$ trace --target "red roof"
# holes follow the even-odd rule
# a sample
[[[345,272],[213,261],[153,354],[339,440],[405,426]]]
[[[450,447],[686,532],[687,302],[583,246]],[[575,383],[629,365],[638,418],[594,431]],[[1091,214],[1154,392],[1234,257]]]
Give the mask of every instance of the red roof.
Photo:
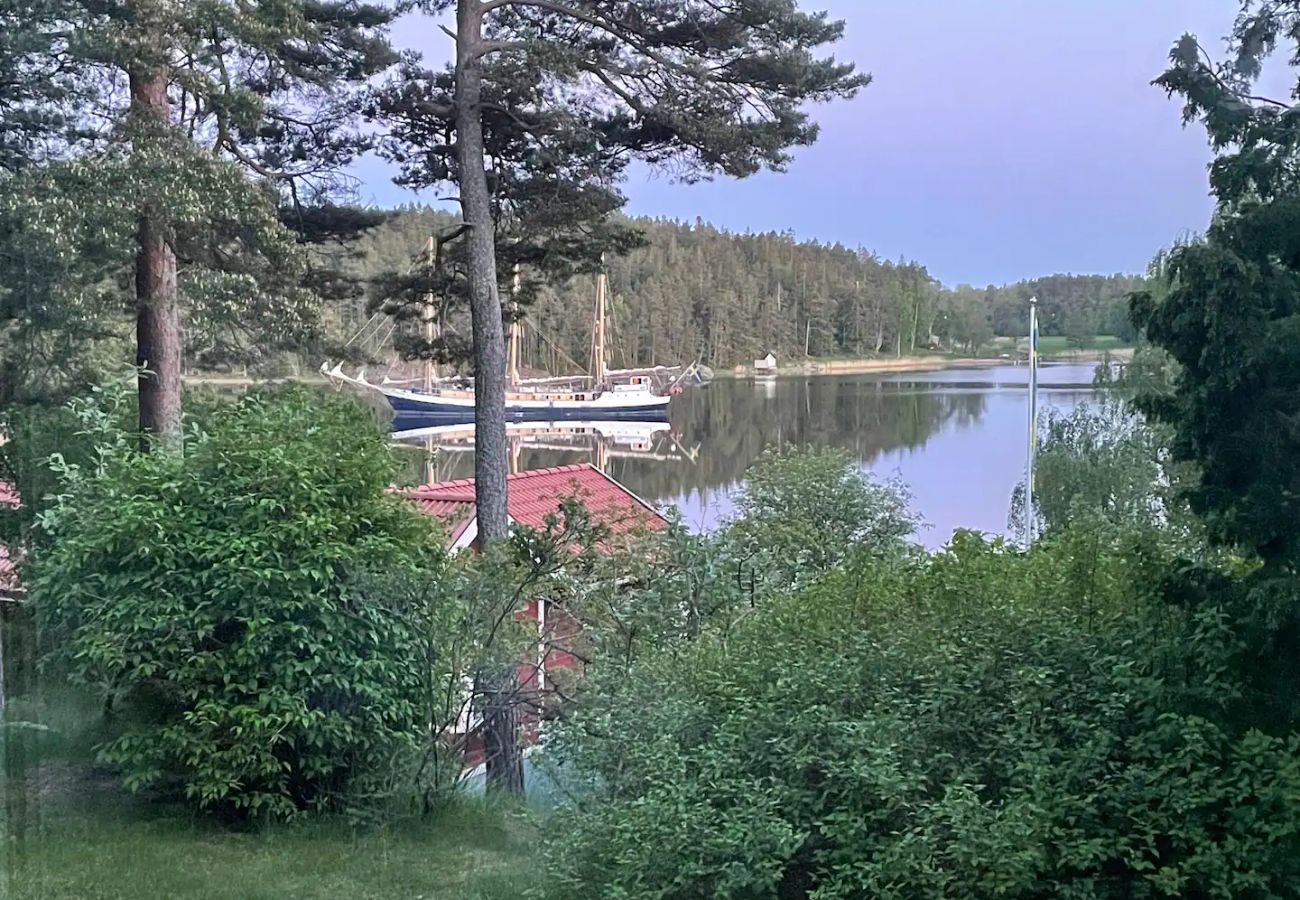
[[[668,524],[655,509],[608,475],[586,463],[524,472],[507,476],[508,514],[513,522],[538,530],[546,529],[546,516],[557,513],[563,498],[574,498],[582,502],[594,521],[616,534],[624,534],[642,528],[658,531]],[[446,521],[452,528],[451,540],[454,544],[475,519],[474,479],[462,479],[423,486],[404,493],[424,512]]]

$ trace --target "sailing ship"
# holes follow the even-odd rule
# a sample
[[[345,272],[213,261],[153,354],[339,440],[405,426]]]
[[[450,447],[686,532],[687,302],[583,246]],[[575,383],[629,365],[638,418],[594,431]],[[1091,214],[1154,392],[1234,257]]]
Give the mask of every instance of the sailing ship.
[[[611,369],[607,366],[607,276],[602,272],[597,277],[596,304],[592,343],[592,365],[590,374],[528,379],[521,378],[519,368],[522,325],[517,317],[510,325],[508,352],[508,385],[505,400],[505,415],[509,421],[618,420],[650,421],[666,420],[669,401],[687,384],[704,382],[707,370],[700,366]],[[365,380],[364,369],[354,378],[343,373],[341,365],[322,365],[321,370],[330,380],[380,392],[399,417],[448,422],[472,422],[476,405],[473,379],[441,379],[432,361],[427,362],[421,388],[386,379],[378,385]],[[432,342],[434,325],[431,312],[425,316],[426,337]]]

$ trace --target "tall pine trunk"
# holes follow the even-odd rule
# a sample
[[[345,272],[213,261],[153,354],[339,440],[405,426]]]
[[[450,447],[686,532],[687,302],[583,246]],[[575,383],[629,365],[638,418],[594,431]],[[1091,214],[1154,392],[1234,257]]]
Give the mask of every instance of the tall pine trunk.
[[[456,137],[460,200],[464,222],[468,225],[468,290],[470,299],[475,369],[475,492],[479,541],[484,545],[508,537],[507,486],[508,463],[505,419],[506,355],[502,312],[498,293],[494,225],[486,173],[482,119],[481,0],[457,0]],[[501,698],[519,693],[507,688],[506,681],[514,675],[508,670],[489,674],[482,690],[491,699],[485,710],[484,723],[486,783],[489,790],[512,794],[523,794],[522,761],[515,709]]]
[[[475,475],[478,535],[483,543],[508,537],[507,488],[507,451],[505,417],[506,363],[503,321],[497,283],[494,225],[486,177],[481,102],[482,77],[481,44],[481,13],[479,0],[458,0],[458,15],[456,75],[456,138],[460,180],[459,191],[464,221],[468,226],[468,288],[470,300],[475,369]]]
[[[146,449],[155,446],[175,449],[180,446],[182,430],[181,338],[179,321],[176,259],[165,224],[157,220],[156,211],[141,210],[137,226],[136,271],[136,315],[139,410],[139,423]],[[129,82],[132,110],[140,136],[147,141],[169,125],[168,71],[165,66],[157,65],[145,69],[130,71]]]

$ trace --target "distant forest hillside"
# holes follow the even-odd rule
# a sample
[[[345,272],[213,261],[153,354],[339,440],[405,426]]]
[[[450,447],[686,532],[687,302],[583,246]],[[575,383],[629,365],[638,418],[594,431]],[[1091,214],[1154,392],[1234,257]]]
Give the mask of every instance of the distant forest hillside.
[[[797,240],[788,233],[736,234],[705,224],[638,218],[647,244],[623,257],[607,260],[611,294],[613,360],[615,366],[667,364],[697,359],[716,367],[730,367],[772,352],[783,358],[910,354],[933,347],[975,354],[996,336],[1022,336],[1027,328],[1027,298],[1039,297],[1042,334],[1067,336],[1082,347],[1093,334],[1113,334],[1128,342],[1135,334],[1128,320],[1126,296],[1143,282],[1136,276],[1056,275],[1004,286],[943,288],[919,262],[883,260],[868,252],[839,245]],[[595,280],[580,278],[546,291],[527,313],[529,326],[524,355],[525,365],[552,370],[588,361]],[[451,221],[445,213],[421,207],[406,207],[351,247],[346,265],[354,275],[369,280],[408,266],[434,228]],[[334,327],[346,338],[369,318],[366,301],[358,300],[335,310]]]

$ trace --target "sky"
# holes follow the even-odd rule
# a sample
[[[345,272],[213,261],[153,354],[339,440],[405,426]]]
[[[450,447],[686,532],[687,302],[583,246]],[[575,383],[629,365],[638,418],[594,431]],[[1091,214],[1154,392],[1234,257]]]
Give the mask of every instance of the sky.
[[[854,99],[813,109],[822,133],[816,146],[797,151],[788,172],[692,185],[677,184],[660,174],[640,168],[626,184],[630,214],[707,221],[734,231],[792,231],[797,237],[866,248],[886,258],[918,260],[943,284],[998,284],[1055,273],[1142,272],[1153,253],[1184,234],[1204,229],[1212,207],[1207,184],[1208,147],[1200,127],[1182,128],[1180,104],[1149,83],[1164,69],[1170,47],[1182,32],[1196,33],[1207,48],[1219,48],[1236,12],[1235,0],[804,0],[804,8],[823,8],[846,22],[846,35],[833,53],[872,75],[874,81]],[[388,166],[373,158],[357,165],[361,200],[383,205],[437,199],[395,187]],[[436,60],[446,58],[450,40],[428,22],[405,22],[396,38]]]

